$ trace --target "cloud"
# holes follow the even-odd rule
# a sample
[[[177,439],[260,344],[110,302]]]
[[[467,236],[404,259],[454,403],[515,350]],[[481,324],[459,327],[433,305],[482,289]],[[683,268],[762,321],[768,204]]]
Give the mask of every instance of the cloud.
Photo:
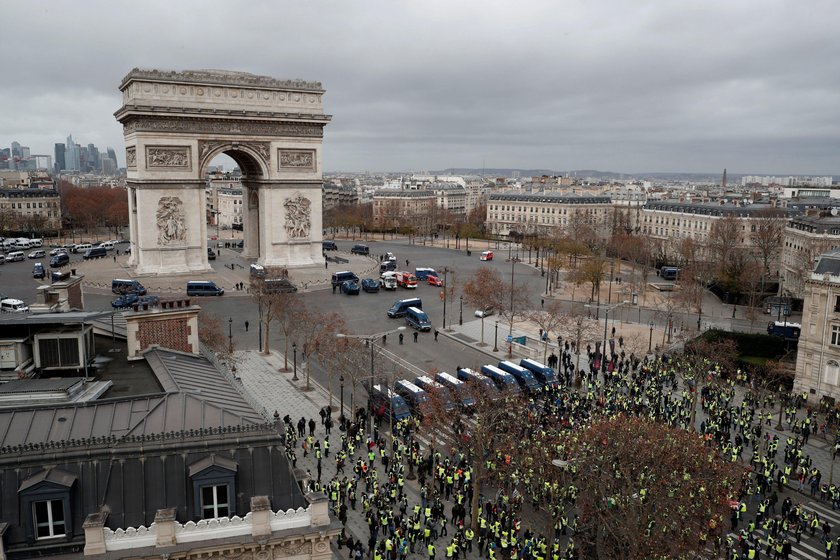
[[[835,157],[840,126],[840,46],[834,25],[840,18],[840,4],[826,0],[809,1],[807,8],[782,0],[591,2],[581,0],[505,2],[497,1],[352,2],[166,1],[140,3],[92,1],[83,3],[17,2],[3,7],[6,29],[0,40],[5,57],[4,85],[0,92],[0,147],[17,140],[37,153],[48,153],[71,132],[79,142],[115,147],[122,154],[122,132],[112,115],[122,102],[116,87],[133,66],[173,69],[223,68],[287,78],[320,80],[326,89],[325,106],[334,119],[325,132],[325,169],[364,170],[436,169],[452,166],[591,168],[619,171],[716,171],[819,174],[839,172]]]

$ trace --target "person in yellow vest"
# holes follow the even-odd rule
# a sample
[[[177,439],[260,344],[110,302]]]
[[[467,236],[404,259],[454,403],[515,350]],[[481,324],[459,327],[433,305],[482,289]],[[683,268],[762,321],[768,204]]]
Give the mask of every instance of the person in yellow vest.
[[[428,557],[430,559],[434,559],[436,556],[436,551],[435,547],[433,543],[429,543],[427,547]]]

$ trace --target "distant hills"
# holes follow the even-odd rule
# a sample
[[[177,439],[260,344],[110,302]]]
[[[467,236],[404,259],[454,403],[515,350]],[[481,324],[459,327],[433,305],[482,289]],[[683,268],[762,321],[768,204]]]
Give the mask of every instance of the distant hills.
[[[656,172],[631,174],[607,171],[591,170],[587,169],[563,171],[543,169],[482,168],[450,168],[440,171],[430,172],[430,174],[447,175],[479,175],[505,177],[512,177],[515,171],[522,177],[540,176],[544,175],[553,176],[569,176],[583,178],[593,178],[607,180],[648,179],[665,180],[699,181],[710,180],[719,181],[722,175],[722,169],[720,174],[698,173],[668,173]],[[741,178],[741,174],[728,174],[729,181]]]

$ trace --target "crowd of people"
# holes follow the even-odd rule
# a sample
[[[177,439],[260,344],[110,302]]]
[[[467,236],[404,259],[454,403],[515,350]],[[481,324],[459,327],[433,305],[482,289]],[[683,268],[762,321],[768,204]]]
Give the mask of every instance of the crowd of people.
[[[338,545],[353,559],[393,560],[424,555],[433,558],[573,559],[581,557],[580,522],[575,506],[577,495],[573,476],[566,486],[548,485],[526,468],[508,468],[492,488],[480,487],[476,520],[471,512],[476,490],[474,461],[504,461],[509,449],[483,458],[470,457],[452,437],[447,445],[432,446],[423,437],[423,424],[414,417],[396,423],[391,434],[386,425],[360,408],[351,419],[340,421],[338,432],[329,433],[332,411],[322,415],[319,429],[316,420],[283,418],[286,453],[296,467],[299,453],[315,458],[309,473],[308,491],[324,493],[343,528]],[[824,477],[809,455],[808,438],[816,432],[826,433],[830,415],[822,423],[801,395],[784,403],[784,432],[773,431],[778,396],[761,391],[747,372],[727,371],[713,362],[705,361],[706,377],[699,388],[682,373],[698,364],[680,355],[640,359],[632,355],[614,354],[605,365],[590,347],[586,368],[575,372],[575,355],[567,342],[553,362],[558,369],[560,384],[530,395],[526,405],[529,419],[517,436],[522,445],[530,445],[539,430],[577,430],[594,417],[624,414],[647,418],[677,428],[696,429],[707,445],[719,449],[719,459],[743,466],[741,485],[732,495],[729,525],[711,518],[697,545],[718,557],[734,560],[760,558],[787,559],[804,534],[821,538],[827,557],[834,551],[840,559],[840,536],[818,512],[804,504],[806,496],[823,502],[832,509],[840,509],[840,488]],[[347,525],[350,514],[367,522],[367,535],[354,535]],[[558,449],[545,449],[546,454],[556,454]]]

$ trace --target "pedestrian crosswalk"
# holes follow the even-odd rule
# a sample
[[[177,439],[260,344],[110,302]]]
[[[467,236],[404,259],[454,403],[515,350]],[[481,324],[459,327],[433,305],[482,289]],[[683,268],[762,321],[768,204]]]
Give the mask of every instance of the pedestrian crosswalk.
[[[822,560],[826,559],[825,545],[822,539],[822,527],[815,530],[815,536],[811,537],[810,530],[806,530],[802,535],[801,541],[797,543],[794,534],[788,536],[792,547],[792,551],[789,557],[792,560]],[[831,537],[836,539],[840,533],[840,510],[832,510],[829,503],[811,500],[807,500],[802,503],[804,509],[810,513],[817,513],[821,521],[826,520],[832,528]],[[767,533],[763,530],[756,529],[755,533],[759,535],[766,548]],[[761,550],[762,558],[767,558],[765,547]],[[731,537],[737,541],[738,533],[729,533]],[[768,558],[774,558],[772,552]],[[834,553],[836,554],[836,547]]]

